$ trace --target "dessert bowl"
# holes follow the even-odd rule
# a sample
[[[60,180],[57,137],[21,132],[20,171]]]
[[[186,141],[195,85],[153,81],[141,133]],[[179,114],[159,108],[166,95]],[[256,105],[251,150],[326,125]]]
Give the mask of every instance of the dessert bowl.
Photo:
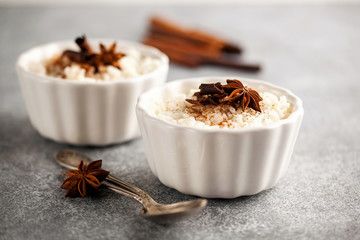
[[[136,119],[135,108],[138,96],[143,92],[155,86],[163,84],[166,80],[168,69],[168,59],[166,55],[154,48],[133,42],[116,41],[118,51],[125,52],[135,49],[140,54],[157,60],[158,64],[153,71],[125,79],[115,79],[111,81],[73,81],[38,73],[33,69],[67,49],[74,50],[78,48],[73,41],[64,41],[62,42],[55,42],[35,47],[21,54],[17,60],[16,67],[24,100],[30,120],[34,128],[44,137],[55,141],[77,145],[94,145],[98,146],[124,142],[140,135]],[[115,40],[105,39],[89,40],[90,47],[97,48],[99,43],[106,45],[112,44]]]
[[[263,81],[237,78],[251,88],[256,90],[269,92],[278,96],[286,96],[292,107],[288,117],[266,126],[252,127],[237,129],[211,128],[204,128],[196,126],[186,126],[167,121],[158,117],[155,113],[154,104],[158,102],[162,102],[179,93],[187,93],[191,89],[198,88],[201,83],[208,83],[225,82],[226,77],[201,77],[203,78],[184,79],[171,82],[159,87],[154,88],[142,94],[139,98],[136,110],[148,162],[152,172],[165,185],[186,194],[210,198],[234,198],[240,196],[256,194],[275,185],[284,174],[289,164],[304,112],[301,100],[288,90]]]

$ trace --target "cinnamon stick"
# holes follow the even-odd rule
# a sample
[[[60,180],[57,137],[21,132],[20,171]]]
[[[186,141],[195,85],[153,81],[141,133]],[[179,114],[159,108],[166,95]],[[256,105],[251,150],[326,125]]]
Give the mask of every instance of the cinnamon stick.
[[[78,45],[81,50],[81,52],[85,53],[85,55],[90,55],[94,53],[94,52],[90,46],[85,35],[81,36],[83,37],[79,37],[75,39],[76,44]]]
[[[184,28],[159,17],[153,17],[150,21],[150,28],[148,34],[144,39],[143,43],[157,48],[169,56],[171,61],[190,67],[197,67],[206,64],[216,65],[243,70],[243,71],[256,72],[260,71],[261,69],[260,65],[243,62],[229,57],[228,53],[239,53],[242,51],[240,47],[227,41],[226,40],[198,30]]]
[[[215,58],[203,57],[192,53],[186,52],[182,52],[172,49],[168,48],[164,45],[160,45],[156,47],[161,51],[165,52],[167,54],[171,61],[190,67],[197,67],[206,64],[222,66],[230,68],[237,69],[249,72],[257,72],[261,70],[261,66],[258,64],[254,64],[242,62],[231,60],[224,58]]]
[[[186,54],[184,54],[172,51],[167,51],[167,54],[171,61],[172,61],[179,64],[189,67],[198,67],[202,64],[201,63],[198,59],[190,57]],[[163,49],[159,49],[162,50],[163,52]]]
[[[220,49],[225,52],[236,53],[241,53],[242,49],[238,46],[227,41],[223,39],[207,33],[198,30],[192,29],[186,29],[159,17],[153,17],[150,22],[150,30],[151,32],[169,35],[184,39],[194,42],[196,44],[211,45],[216,47]]]
[[[66,50],[62,53],[62,57],[67,57],[72,61],[77,62],[79,63],[83,61],[83,57],[81,53],[79,52],[74,51],[70,50]]]
[[[261,70],[261,66],[258,64],[247,63],[243,62],[235,61],[230,61],[226,59],[220,58],[222,59],[205,59],[201,62],[204,64],[208,64],[222,66],[226,67],[231,68],[237,69],[249,72],[258,72]]]
[[[148,45],[154,46],[154,47],[158,48],[162,48],[171,49],[171,50],[186,54],[191,53],[192,55],[196,55],[200,57],[212,58],[216,58],[215,59],[220,57],[221,53],[218,49],[206,46],[197,46],[190,43],[188,41],[173,37],[165,36],[163,35],[153,34],[146,37],[143,42]]]
[[[201,62],[200,62],[198,57],[197,56],[185,51],[179,51],[178,49],[169,47],[169,46],[162,44],[155,44],[151,41],[147,39],[146,38],[143,42],[143,43],[157,48],[161,51],[165,53],[169,57],[171,61],[190,67],[196,67],[200,66]]]

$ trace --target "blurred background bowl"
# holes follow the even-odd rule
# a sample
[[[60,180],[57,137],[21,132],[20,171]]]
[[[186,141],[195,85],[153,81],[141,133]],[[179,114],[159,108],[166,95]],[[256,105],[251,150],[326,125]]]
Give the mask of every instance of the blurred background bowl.
[[[33,73],[28,67],[35,62],[40,62],[50,58],[66,49],[77,49],[73,40],[63,42],[55,42],[33,48],[20,55],[16,64],[16,68],[21,87],[22,93],[30,120],[34,128],[44,137],[59,142],[77,145],[95,145],[99,146],[123,142],[140,136],[136,119],[135,108],[138,97],[141,93],[155,86],[159,86],[165,82],[167,77],[169,61],[167,56],[154,48],[133,42],[117,41],[117,50],[121,52],[131,49],[136,49],[142,54],[159,60],[160,64],[154,71],[134,78],[104,82],[71,81]],[[97,48],[99,42],[109,45],[115,40],[101,39],[89,40],[91,46]]]

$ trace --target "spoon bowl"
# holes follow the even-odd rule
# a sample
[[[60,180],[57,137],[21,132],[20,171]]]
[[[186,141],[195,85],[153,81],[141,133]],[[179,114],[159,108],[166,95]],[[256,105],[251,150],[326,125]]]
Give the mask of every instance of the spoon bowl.
[[[207,204],[207,199],[198,199],[187,201],[170,204],[162,204],[158,203],[142,190],[110,174],[109,175],[102,184],[102,185],[116,192],[132,198],[138,201],[143,207],[141,214],[145,219],[162,224],[167,224],[186,219],[200,212]],[[64,149],[55,153],[54,157],[58,164],[68,169],[76,169],[80,161],[82,160],[87,164],[94,160],[79,151]]]

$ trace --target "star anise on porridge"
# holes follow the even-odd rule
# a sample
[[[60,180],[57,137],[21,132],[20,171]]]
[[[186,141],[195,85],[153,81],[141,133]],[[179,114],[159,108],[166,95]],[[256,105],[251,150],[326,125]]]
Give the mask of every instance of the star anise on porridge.
[[[238,80],[234,79],[232,80],[228,79],[226,85],[223,85],[223,89],[228,93],[230,94],[229,96],[225,98],[225,102],[233,103],[233,104],[241,106],[242,110],[245,110],[248,106],[253,109],[257,111],[262,112],[261,111],[259,103],[262,99],[258,92],[250,88],[245,86]]]
[[[49,62],[46,67],[47,73],[51,75],[65,77],[63,72],[66,67],[70,66],[74,63],[78,64],[81,68],[85,69],[86,73],[99,73],[101,66],[113,66],[120,69],[120,66],[118,62],[125,54],[116,51],[116,41],[107,49],[104,44],[100,43],[99,45],[100,49],[100,53],[96,53],[91,47],[85,35],[75,39],[75,43],[79,46],[80,51],[68,50],[63,51],[61,55]]]
[[[118,63],[119,59],[121,59],[124,55],[121,53],[116,52],[116,43],[114,42],[108,49],[102,44],[100,44],[100,48],[101,52],[102,53],[98,54],[98,60],[100,64],[107,65],[111,65],[115,67],[120,69],[120,67]]]
[[[79,196],[83,197],[87,196],[88,190],[97,190],[100,186],[102,181],[105,180],[109,173],[108,171],[101,169],[102,160],[93,161],[87,165],[83,160],[79,163],[77,171],[74,169],[67,172],[68,177],[65,180],[61,186],[61,188],[68,190],[65,197],[74,197]]]
[[[201,84],[199,88],[200,90],[199,92],[195,92],[192,99],[186,99],[186,101],[192,104],[197,105],[218,105],[222,104],[226,105],[230,105],[237,109],[237,108],[241,107],[242,111],[249,107],[257,111],[261,112],[260,104],[259,103],[262,99],[258,92],[242,84],[241,81],[234,79],[228,79],[226,85],[222,85],[220,82],[216,83],[206,84]]]

